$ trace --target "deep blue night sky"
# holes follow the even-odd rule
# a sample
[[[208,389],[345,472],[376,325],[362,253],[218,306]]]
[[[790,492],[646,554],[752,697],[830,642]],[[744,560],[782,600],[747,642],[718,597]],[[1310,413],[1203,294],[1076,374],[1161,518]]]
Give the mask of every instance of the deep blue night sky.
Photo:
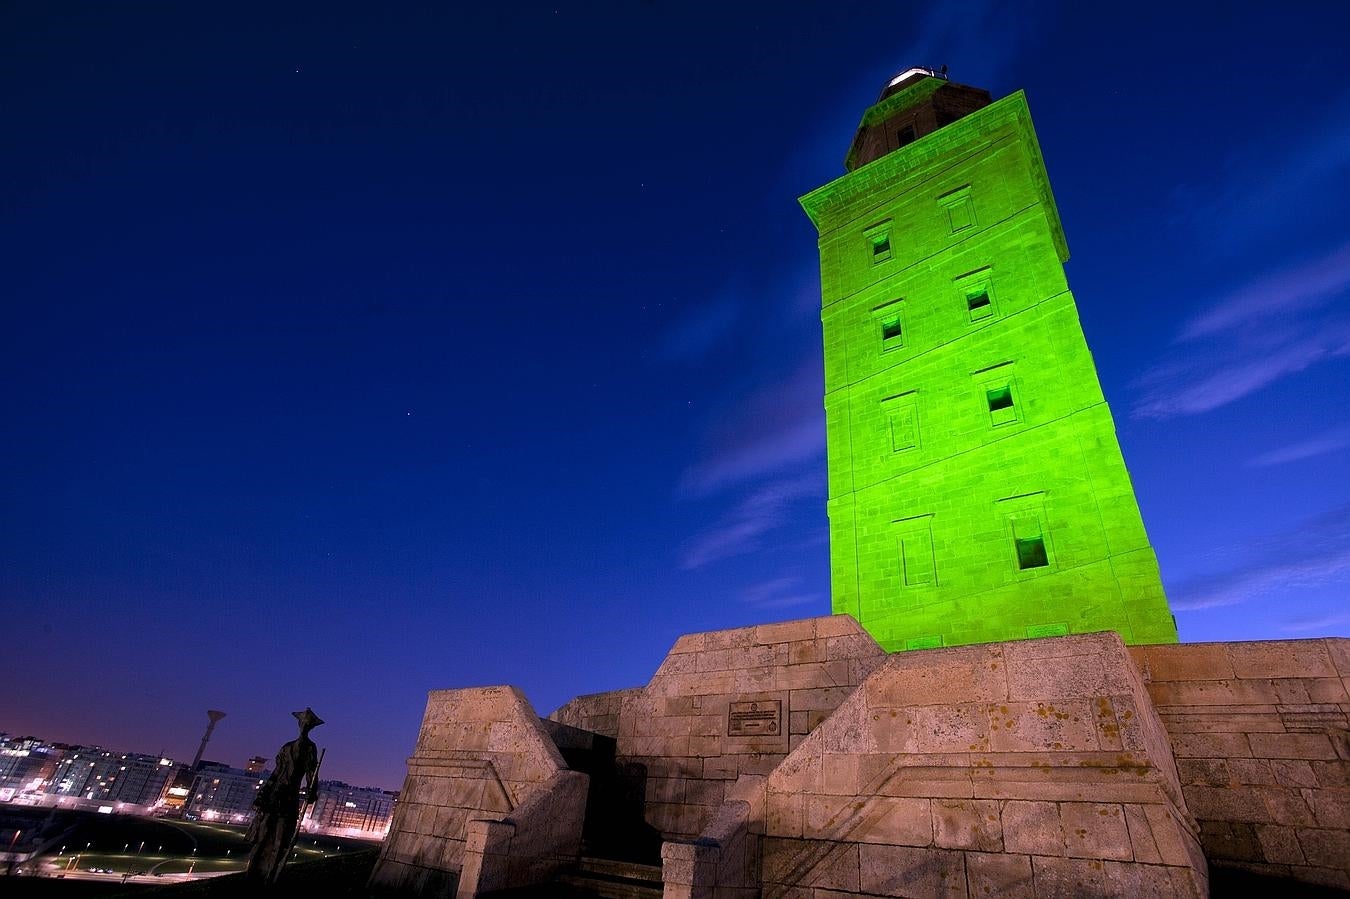
[[[643,684],[680,633],[829,613],[816,236],[795,198],[838,176],[858,118],[892,74],[913,64],[948,65],[953,80],[1005,94],[1026,89],[1073,256],[1067,270],[1184,641],[1346,635],[1350,566],[1350,68],[1345,4],[1129,4],[1107,13],[1090,4],[658,3],[600,4],[7,3],[0,11],[0,289],[5,438],[0,448],[2,731],[190,759],[212,707],[227,711],[206,756],[238,766],[295,736],[290,710],[313,706],[328,777],[397,789],[429,689],[512,682],[545,714],[575,694]]]

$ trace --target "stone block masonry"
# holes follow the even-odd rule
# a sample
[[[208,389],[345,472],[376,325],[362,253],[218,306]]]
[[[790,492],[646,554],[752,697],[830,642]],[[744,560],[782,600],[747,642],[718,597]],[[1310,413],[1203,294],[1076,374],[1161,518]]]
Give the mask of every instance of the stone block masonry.
[[[581,833],[614,833],[595,819],[636,808],[623,827],[646,827],[656,838],[667,899],[840,899],[851,897],[1205,897],[1211,864],[1344,889],[1350,860],[1350,742],[1347,738],[1350,639],[1132,646],[1108,632],[886,654],[852,618],[841,615],[682,636],[645,687],[577,697],[542,722],[517,690],[507,687],[432,692],[389,838],[371,884],[377,894],[468,897],[545,882],[581,856]],[[619,779],[569,769],[565,759],[598,759],[608,745]]]
[[[765,899],[794,896],[801,887],[873,897],[1021,895],[1135,895],[1133,891],[1178,897],[1207,895],[1207,875],[1195,824],[1187,812],[1163,726],[1151,707],[1142,680],[1116,634],[1098,634],[900,654],[891,657],[768,777],[762,843],[762,889]]]
[[[466,842],[473,856],[467,894],[475,896],[482,873],[495,886],[513,885],[512,876],[539,878],[539,871],[576,859],[585,807],[586,776],[568,769],[558,749],[523,694],[511,686],[432,691],[429,696],[417,742],[385,842],[369,883],[376,895],[450,896],[466,887],[461,876],[466,866]],[[570,832],[559,834],[540,824],[561,821]],[[512,861],[508,846],[520,830]]]
[[[766,775],[841,703],[886,655],[850,616],[834,616],[681,636],[645,688],[579,697],[551,714],[553,720],[584,729],[588,722],[610,721],[611,710],[617,707],[617,760],[644,801],[645,819],[664,835],[693,837],[702,831],[725,798],[727,786],[743,774]]]
[[[1350,673],[1350,639],[1303,640],[1142,646],[1131,648],[1173,747],[1186,804],[1199,822],[1201,844],[1212,864],[1350,890],[1350,706],[1346,686]]]

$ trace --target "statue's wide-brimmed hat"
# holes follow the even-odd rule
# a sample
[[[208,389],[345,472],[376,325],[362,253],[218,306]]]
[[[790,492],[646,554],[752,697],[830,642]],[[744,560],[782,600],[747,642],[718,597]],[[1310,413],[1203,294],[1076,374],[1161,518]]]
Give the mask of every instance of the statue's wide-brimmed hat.
[[[325,723],[310,708],[306,707],[303,711],[297,711],[292,713],[294,717],[298,720],[302,728],[305,727],[312,728]]]

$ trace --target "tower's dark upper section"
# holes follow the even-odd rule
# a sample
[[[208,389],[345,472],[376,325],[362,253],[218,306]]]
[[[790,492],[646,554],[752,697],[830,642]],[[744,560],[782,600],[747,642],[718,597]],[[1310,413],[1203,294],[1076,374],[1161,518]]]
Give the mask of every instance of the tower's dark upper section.
[[[885,85],[877,102],[865,112],[845,162],[846,170],[852,171],[888,153],[901,148],[966,115],[990,104],[993,100],[988,91],[946,81],[946,76],[925,68],[912,68],[898,75]]]

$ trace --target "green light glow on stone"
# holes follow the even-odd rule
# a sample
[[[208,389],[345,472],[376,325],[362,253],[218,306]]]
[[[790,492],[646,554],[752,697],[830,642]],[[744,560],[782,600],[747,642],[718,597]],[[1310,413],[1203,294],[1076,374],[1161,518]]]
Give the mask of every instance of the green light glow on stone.
[[[918,139],[860,163],[871,132],[893,134],[946,83],[929,77],[867,110],[849,158],[849,173],[801,199],[820,234],[833,612],[852,614],[889,651],[1106,630],[1118,631],[1128,643],[1176,642],[1177,634],[1107,406],[1062,268],[1069,255],[1025,99],[1020,92],[936,127],[921,127]]]

